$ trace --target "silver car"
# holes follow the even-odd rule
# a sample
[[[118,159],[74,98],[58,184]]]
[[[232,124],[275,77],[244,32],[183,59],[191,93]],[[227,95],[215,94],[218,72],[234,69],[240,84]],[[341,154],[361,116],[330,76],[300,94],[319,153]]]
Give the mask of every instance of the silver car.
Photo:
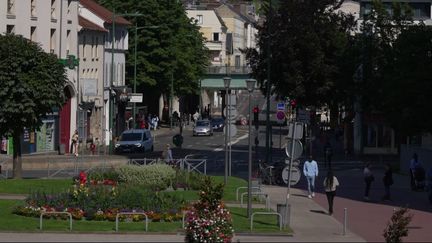
[[[193,136],[197,136],[202,135],[212,136],[213,134],[213,129],[209,120],[197,120],[193,128]]]

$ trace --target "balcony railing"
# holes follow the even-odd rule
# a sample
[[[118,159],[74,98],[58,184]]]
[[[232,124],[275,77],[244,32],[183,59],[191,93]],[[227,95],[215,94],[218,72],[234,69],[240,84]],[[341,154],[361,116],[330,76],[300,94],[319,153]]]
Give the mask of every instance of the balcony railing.
[[[251,73],[251,68],[247,66],[234,66],[216,65],[212,65],[207,68],[207,74],[247,74]]]

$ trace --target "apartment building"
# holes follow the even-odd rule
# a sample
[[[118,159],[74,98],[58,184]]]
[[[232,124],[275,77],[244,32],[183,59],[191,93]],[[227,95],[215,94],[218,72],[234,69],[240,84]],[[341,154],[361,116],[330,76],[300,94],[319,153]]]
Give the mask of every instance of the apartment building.
[[[125,128],[125,115],[127,103],[127,90],[125,83],[126,53],[128,49],[128,33],[127,28],[131,23],[122,17],[113,15],[113,12],[98,4],[93,0],[80,0],[79,14],[84,27],[80,33],[80,51],[85,52],[80,54],[83,58],[83,64],[80,68],[81,80],[83,91],[82,103],[88,113],[82,115],[82,120],[88,135],[92,134],[94,139],[101,134],[98,140],[108,145],[113,136],[118,136]],[[113,33],[113,22],[115,27],[115,33]],[[110,117],[112,121],[110,124]]]
[[[60,59],[75,58],[77,57],[78,4],[78,0],[0,0],[0,33],[15,33],[38,43],[44,51],[56,54]],[[76,128],[77,108],[78,77],[77,68],[66,68],[67,72],[68,82],[64,90],[67,100],[66,104],[56,112],[49,114],[43,121],[43,125],[39,131],[24,131],[24,138],[22,142],[22,149],[23,153],[29,153],[51,151],[61,148],[67,151],[69,146],[70,136]]]

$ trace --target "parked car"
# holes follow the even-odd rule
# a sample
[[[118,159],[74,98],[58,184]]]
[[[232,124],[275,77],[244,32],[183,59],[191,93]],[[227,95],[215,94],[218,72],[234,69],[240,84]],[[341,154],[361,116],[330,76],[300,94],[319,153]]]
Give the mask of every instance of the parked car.
[[[225,122],[225,120],[221,117],[215,117],[211,119],[211,124],[214,132],[215,131],[223,131],[224,126]]]
[[[150,130],[146,129],[131,129],[123,132],[120,137],[119,141],[116,142],[115,147],[115,153],[136,153],[150,151],[154,151],[153,143],[153,139]]]
[[[209,120],[199,120],[194,124],[193,131],[193,136],[197,136],[202,135],[212,136],[213,134],[213,129]]]

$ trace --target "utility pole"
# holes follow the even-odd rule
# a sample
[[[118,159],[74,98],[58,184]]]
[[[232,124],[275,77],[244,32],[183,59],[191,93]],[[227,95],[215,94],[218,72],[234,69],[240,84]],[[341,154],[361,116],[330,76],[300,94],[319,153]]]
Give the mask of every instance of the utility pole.
[[[267,43],[267,72],[266,93],[266,104],[267,102],[266,111],[266,163],[270,163],[271,161],[271,149],[272,149],[270,145],[271,139],[272,133],[271,135],[270,113],[270,107],[271,85],[271,56],[270,35],[271,16],[272,12],[272,0],[270,0],[269,3],[269,7],[267,29],[267,36],[268,34]]]

